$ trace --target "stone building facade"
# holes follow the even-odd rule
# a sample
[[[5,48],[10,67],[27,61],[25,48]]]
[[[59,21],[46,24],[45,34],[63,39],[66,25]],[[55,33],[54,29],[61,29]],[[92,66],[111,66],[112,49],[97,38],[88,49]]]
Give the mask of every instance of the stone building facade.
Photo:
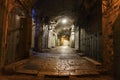
[[[1,41],[0,48],[1,46],[0,51],[0,69],[1,69],[6,65],[10,64],[17,61],[29,56],[29,52],[31,41],[31,31],[32,21],[31,16],[28,15],[29,11],[28,11],[23,7],[19,1],[11,0],[1,0],[0,3],[3,5],[0,5],[1,6],[0,25],[0,43]]]

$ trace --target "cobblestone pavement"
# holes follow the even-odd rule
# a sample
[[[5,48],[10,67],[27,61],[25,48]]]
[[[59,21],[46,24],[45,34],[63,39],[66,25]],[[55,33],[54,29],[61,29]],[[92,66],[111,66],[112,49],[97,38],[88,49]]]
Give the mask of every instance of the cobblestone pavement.
[[[40,75],[57,75],[62,76],[77,75],[92,74],[98,74],[98,72],[96,70],[95,66],[91,65],[90,62],[89,62],[81,57],[74,52],[76,51],[68,47],[64,46],[61,47],[55,48],[54,47],[51,51],[50,49],[50,53],[36,53],[36,55],[32,56],[25,64],[18,68],[17,69],[18,72],[23,72],[21,71],[26,72],[36,74],[39,76]]]
[[[37,75],[36,77],[31,75],[27,75],[23,76],[18,75],[8,76],[8,80],[113,80],[110,77],[102,76],[97,71],[96,66],[92,64],[88,61],[85,59],[81,57],[76,53],[74,49],[65,46],[61,46],[61,47],[51,49],[49,52],[45,53],[38,53],[34,52],[34,56],[30,57],[24,64],[16,68],[16,72],[20,73],[29,74],[33,74]],[[26,77],[29,76],[31,77]],[[82,77],[85,76],[87,77]],[[87,75],[89,76],[86,76]]]

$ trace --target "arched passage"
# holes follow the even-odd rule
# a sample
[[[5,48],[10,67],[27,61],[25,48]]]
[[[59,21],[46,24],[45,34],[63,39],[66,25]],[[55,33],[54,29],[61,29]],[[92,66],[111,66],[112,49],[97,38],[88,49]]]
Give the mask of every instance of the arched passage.
[[[113,73],[113,60],[115,57],[115,60],[119,60],[117,56],[119,56],[119,46],[114,48],[113,43],[114,39],[113,37],[113,33],[114,29],[112,24],[115,22],[115,41],[115,45],[116,47],[119,43],[119,39],[117,39],[119,34],[119,28],[117,27],[116,26],[119,26],[119,17],[116,23],[115,19],[118,17],[119,11],[119,0],[102,0],[90,0],[92,1],[86,0],[51,0],[51,2],[48,0],[38,0],[37,1],[33,6],[33,4],[36,0],[0,0],[0,4],[4,3],[4,5],[0,5],[1,10],[0,12],[0,16],[4,19],[0,19],[0,36],[2,36],[2,40],[1,38],[0,40],[2,43],[0,57],[0,65],[5,66],[8,64],[10,64],[28,57],[31,50],[31,42],[32,26],[31,9],[34,8],[37,14],[34,17],[35,25],[33,30],[35,30],[35,41],[33,40],[36,44],[33,43],[34,46],[32,47],[34,51],[37,51],[30,57],[36,57],[32,60],[29,58],[30,61],[26,62],[27,66],[25,66],[25,68],[32,69],[36,69],[36,67],[39,72],[38,75],[40,74],[40,67],[45,65],[42,64],[48,65],[50,65],[50,70],[51,68],[53,69],[55,64],[61,64],[60,66],[57,66],[58,74],[62,75],[62,71],[59,71],[59,69],[65,70],[66,68],[70,70],[72,67],[77,65],[78,66],[74,68],[74,73],[80,72],[79,71],[75,69],[76,68],[80,70],[83,65],[79,64],[82,60],[84,64],[85,62],[77,55],[83,52],[85,56],[86,56],[94,60],[96,60],[102,63],[104,68],[108,70],[108,72]],[[69,22],[67,26],[66,24],[65,26],[66,20],[64,20],[62,25],[61,22],[62,18],[66,17],[70,18],[68,22]],[[115,61],[117,76],[119,76],[119,69],[117,72],[119,65],[117,65],[117,61]],[[41,69],[49,69],[49,66],[47,66],[47,68],[42,67]],[[48,63],[52,63],[51,59],[56,59],[52,61],[54,64],[50,64]],[[67,46],[71,47],[72,48],[64,47],[62,45]],[[89,67],[84,66],[84,70],[85,69]],[[36,64],[32,64],[35,60]],[[63,61],[66,64],[62,64],[62,62]],[[66,72],[66,74],[69,74],[69,72]],[[38,58],[41,59],[39,62]],[[45,61],[47,64],[43,63]],[[70,71],[70,76],[72,74]],[[74,54],[69,54],[69,53],[73,53]],[[19,8],[18,6],[14,5],[19,5]],[[52,52],[49,54],[47,53]],[[46,60],[43,59],[47,58]],[[87,70],[90,70],[90,66],[89,69]],[[13,2],[13,4],[10,3]],[[61,46],[63,47],[57,47]],[[34,33],[33,36],[34,38]],[[76,52],[73,51],[75,50]],[[3,64],[5,63],[6,65]],[[67,66],[70,65],[69,67]],[[33,67],[28,67],[31,66]]]

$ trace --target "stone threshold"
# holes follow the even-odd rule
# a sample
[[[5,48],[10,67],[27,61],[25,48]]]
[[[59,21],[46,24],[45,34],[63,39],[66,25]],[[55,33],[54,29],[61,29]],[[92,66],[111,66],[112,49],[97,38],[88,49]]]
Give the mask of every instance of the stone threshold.
[[[22,65],[29,60],[27,59],[23,59],[25,60],[21,60],[10,64],[5,66],[4,69],[4,73],[7,74],[14,74],[16,72],[16,68]]]
[[[97,66],[102,66],[102,63],[99,62],[88,57],[83,57],[83,58]]]
[[[102,63],[99,62],[88,57],[82,57],[85,59],[94,65],[95,65],[95,66],[97,70],[100,74],[106,74],[107,72],[106,68],[105,70],[104,68],[102,64]]]

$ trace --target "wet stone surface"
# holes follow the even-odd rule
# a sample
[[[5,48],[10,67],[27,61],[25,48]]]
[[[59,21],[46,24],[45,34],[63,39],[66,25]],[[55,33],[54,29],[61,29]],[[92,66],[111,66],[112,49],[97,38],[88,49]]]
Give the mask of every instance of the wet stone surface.
[[[43,52],[45,53],[38,53],[36,52],[34,56],[30,57],[27,62],[23,65],[21,66],[23,67],[19,67],[16,69],[17,71],[18,72],[22,70],[25,70],[25,73],[28,69],[30,72],[30,70],[34,72],[36,71],[38,72],[37,74],[38,76],[43,75],[49,75],[64,76],[77,75],[92,74],[98,74],[98,72],[97,72],[95,67],[88,62],[88,61],[81,57],[71,48],[62,46],[62,47],[55,48],[51,49],[48,53]],[[23,72],[24,74],[24,71]]]
[[[72,48],[66,47],[57,47],[59,48],[54,48],[49,51],[42,53],[40,53],[34,52],[34,55],[32,56],[23,63],[25,64],[23,64],[18,67],[16,67],[16,72],[17,74],[12,75],[8,76],[4,76],[0,77],[0,80],[113,80],[109,75],[105,75],[105,76],[98,73],[96,67],[87,60],[84,58],[79,56]]]

